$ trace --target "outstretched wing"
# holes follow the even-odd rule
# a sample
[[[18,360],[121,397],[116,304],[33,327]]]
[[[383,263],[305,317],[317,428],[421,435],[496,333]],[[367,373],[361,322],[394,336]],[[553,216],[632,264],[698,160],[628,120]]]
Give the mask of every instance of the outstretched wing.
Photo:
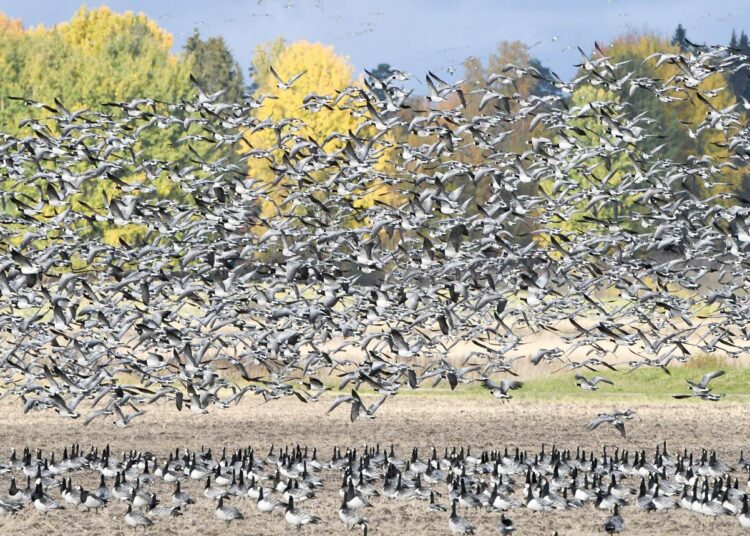
[[[724,375],[725,371],[721,370],[717,371],[710,372],[704,375],[699,384],[699,386],[706,389],[711,380]]]
[[[273,66],[269,66],[270,71],[271,73],[276,79],[280,84],[285,84],[285,83],[277,73],[274,69]]]
[[[502,380],[500,383],[500,388],[503,393],[505,393],[509,390],[515,390],[520,388],[525,384],[521,381],[513,380]]]
[[[598,383],[606,383],[614,386],[614,382],[605,377],[601,376],[594,376],[590,381],[594,386]]]
[[[588,431],[592,431],[604,423],[611,422],[615,419],[610,415],[605,414],[601,414],[594,418],[587,428]]]
[[[350,403],[354,400],[351,396],[347,395],[342,395],[337,397],[327,411],[327,414],[334,410],[337,407],[341,404],[347,402],[345,403]]]
[[[307,72],[308,71],[304,70],[303,71],[295,75],[288,81],[287,85],[291,86],[293,83]]]
[[[384,396],[372,404],[368,409],[369,414],[374,415],[375,413],[388,397],[388,395],[384,395]]]

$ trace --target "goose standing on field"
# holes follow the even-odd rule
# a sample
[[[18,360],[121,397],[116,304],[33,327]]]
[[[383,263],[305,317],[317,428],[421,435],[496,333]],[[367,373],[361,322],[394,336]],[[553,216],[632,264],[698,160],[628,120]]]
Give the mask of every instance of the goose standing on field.
[[[435,496],[434,491],[430,491],[430,502],[428,506],[428,510],[435,512],[446,512],[447,508],[442,504],[435,502]]]
[[[286,504],[271,496],[266,496],[262,487],[258,487],[258,498],[257,503],[258,509],[262,512],[266,513],[270,513],[274,511],[274,510],[286,508]]]
[[[0,500],[0,515],[5,516],[11,516],[16,514],[20,510],[21,506],[13,504],[6,503]]]
[[[505,536],[509,535],[513,533],[515,529],[512,520],[506,517],[503,513],[499,522],[497,526],[497,531],[500,535]]]
[[[229,526],[232,521],[244,519],[244,515],[236,508],[231,506],[224,506],[224,497],[220,497],[217,506],[215,510],[215,514],[217,518],[225,522]]]
[[[204,497],[214,500],[217,500],[223,498],[227,498],[228,494],[226,490],[222,488],[214,486],[211,486],[211,478],[207,476],[206,480],[203,493]]]
[[[95,493],[98,498],[106,502],[107,502],[111,499],[112,495],[111,491],[106,484],[104,475],[100,475],[100,486],[96,489]]]
[[[746,529],[750,529],[750,521],[749,500],[747,494],[743,498],[743,504],[741,512],[739,516],[738,516],[741,527]]]
[[[607,518],[604,523],[604,531],[608,534],[614,534],[619,533],[624,530],[625,526],[625,521],[621,516],[619,512],[619,505],[615,505],[613,515]]]
[[[457,500],[453,500],[451,510],[451,514],[449,518],[449,529],[454,536],[459,535],[474,535],[475,527],[464,518],[457,514],[456,509],[458,502]]]
[[[359,525],[361,526],[367,524],[367,518],[361,516],[353,509],[347,505],[347,500],[346,496],[342,499],[342,503],[338,513],[340,519],[347,527],[350,531],[355,526]]]
[[[81,486],[79,486],[80,500],[80,507],[88,511],[91,510],[97,510],[105,506],[106,502],[95,495],[88,492]]]
[[[132,506],[133,505],[129,505],[125,517],[125,523],[129,526],[134,528],[143,527],[144,529],[153,525],[153,521],[148,517],[142,513],[138,511],[133,511]]]
[[[60,509],[64,509],[64,506],[60,505],[49,496],[43,492],[41,483],[38,483],[36,486],[31,498],[34,506],[36,510],[46,515],[49,512]]]
[[[316,524],[320,522],[320,518],[309,513],[294,506],[294,498],[290,497],[286,508],[284,517],[286,522],[299,529],[301,527],[308,524]]]
[[[20,503],[25,500],[23,492],[18,488],[15,477],[11,477],[11,480],[8,491],[8,495],[4,502],[8,503]]]
[[[172,504],[176,506],[182,506],[190,504],[194,504],[194,499],[187,493],[181,490],[181,485],[179,480],[175,484],[175,489],[172,495],[171,500]]]
[[[64,501],[74,506],[79,506],[81,503],[81,495],[79,491],[72,489],[71,478],[67,479],[69,480],[63,479],[61,487],[61,495]]]
[[[169,506],[157,505],[157,500],[156,495],[152,495],[150,504],[147,508],[147,513],[151,515],[162,516],[178,516],[182,515],[181,506]]]

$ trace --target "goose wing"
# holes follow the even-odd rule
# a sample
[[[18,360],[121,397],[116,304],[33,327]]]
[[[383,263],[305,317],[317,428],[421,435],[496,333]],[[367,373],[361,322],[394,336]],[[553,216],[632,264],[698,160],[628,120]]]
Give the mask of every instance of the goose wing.
[[[699,387],[703,388],[707,388],[708,384],[714,379],[718,377],[723,376],[726,372],[723,370],[716,371],[710,372],[704,375],[699,384]]]

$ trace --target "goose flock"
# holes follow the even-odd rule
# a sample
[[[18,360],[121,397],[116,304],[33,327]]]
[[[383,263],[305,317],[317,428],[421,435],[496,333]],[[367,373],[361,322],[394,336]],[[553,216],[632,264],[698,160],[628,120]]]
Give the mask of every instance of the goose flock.
[[[615,62],[599,46],[593,55],[583,54],[578,76],[569,83],[530,67],[507,64],[478,87],[446,82],[431,72],[425,79],[426,99],[419,100],[403,85],[412,75],[397,70],[384,80],[371,75],[331,95],[300,95],[301,109],[313,114],[346,113],[359,120],[357,129],[317,137],[301,118],[269,116],[263,106],[279,94],[247,95],[242,103],[222,103],[222,91],[207,94],[197,81],[194,100],[166,103],[145,97],[126,102],[92,103],[82,110],[12,95],[30,107],[20,135],[0,134],[0,385],[2,395],[19,399],[26,412],[52,410],[64,418],[101,419],[126,428],[159,399],[198,414],[240,403],[246,395],[314,403],[336,382],[343,392],[330,407],[349,405],[351,418],[373,418],[382,403],[399,392],[445,381],[452,387],[477,382],[504,402],[524,386],[513,367],[517,359],[595,374],[576,378],[581,389],[597,390],[623,348],[633,357],[620,368],[654,367],[669,373],[668,366],[708,352],[736,358],[746,352],[750,314],[748,263],[750,201],[726,186],[726,174],[746,167],[750,152],[746,101],[723,108],[713,104],[721,89],[704,90],[704,80],[749,67],[748,57],[728,47],[693,45],[683,53],[655,53],[644,61],[656,72],[669,67],[677,75],[648,78],[631,62]],[[663,156],[667,126],[688,130],[693,139],[708,137],[719,153],[692,155],[680,162]],[[185,158],[168,162],[151,154],[149,140],[161,137],[185,148]],[[621,94],[656,98],[666,112],[660,120],[634,108]],[[526,95],[518,88],[524,80],[542,78],[557,90],[546,96]],[[565,342],[532,353],[523,349],[527,337],[549,334]],[[693,105],[701,117],[687,126],[668,111],[676,103]],[[307,73],[273,73],[280,92],[293,91]],[[522,129],[530,133],[522,150],[512,151],[503,141]],[[714,400],[706,379],[693,386],[688,396]],[[587,85],[599,93],[580,104],[569,96]],[[368,408],[358,395],[362,386],[382,396]],[[272,141],[266,146],[252,140],[265,132]],[[602,420],[623,427],[620,416]]]
[[[169,522],[171,518],[190,515],[203,504],[214,513],[216,524],[240,524],[250,531],[264,516],[276,523],[297,528],[316,524],[324,532],[338,525],[352,531],[356,526],[366,534],[369,524],[376,528],[379,520],[367,518],[377,504],[409,504],[428,512],[436,525],[453,534],[474,534],[471,518],[481,511],[494,515],[498,534],[529,533],[513,523],[513,514],[524,508],[537,514],[580,509],[588,517],[596,518],[601,530],[613,535],[626,529],[629,512],[663,515],[679,508],[703,517],[733,516],[741,528],[749,529],[750,462],[741,454],[732,462],[722,462],[715,451],[669,451],[665,442],[651,452],[604,448],[598,453],[578,448],[573,452],[543,445],[537,453],[505,448],[472,453],[471,448],[430,448],[423,456],[416,446],[402,459],[393,446],[336,447],[325,460],[316,449],[298,445],[267,449],[264,454],[252,448],[189,451],[181,447],[161,457],[147,451],[113,452],[110,446],[85,450],[76,444],[48,454],[27,447],[0,461],[0,473],[8,493],[0,495],[0,516],[15,516],[30,508],[40,515],[67,516],[70,510],[93,512],[105,511],[125,526],[144,529]],[[324,508],[320,499],[333,493],[338,509]]]

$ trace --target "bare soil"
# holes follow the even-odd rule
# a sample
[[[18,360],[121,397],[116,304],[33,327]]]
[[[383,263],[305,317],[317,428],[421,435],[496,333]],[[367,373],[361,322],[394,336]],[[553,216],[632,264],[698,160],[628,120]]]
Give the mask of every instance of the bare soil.
[[[397,396],[379,410],[377,420],[349,422],[347,405],[326,416],[327,401],[308,405],[286,401],[263,404],[250,400],[240,406],[203,415],[179,415],[172,405],[154,407],[125,430],[101,419],[84,428],[82,420],[62,420],[52,412],[24,414],[15,402],[0,401],[0,460],[5,460],[12,447],[62,451],[62,447],[78,441],[83,447],[111,445],[114,453],[133,449],[152,452],[162,457],[176,447],[198,449],[204,446],[233,449],[250,445],[265,453],[270,445],[315,445],[326,459],[334,446],[360,446],[367,444],[395,445],[397,454],[407,458],[412,446],[419,446],[425,454],[429,447],[471,446],[473,452],[491,448],[518,447],[534,452],[544,444],[574,449],[579,446],[600,451],[603,446],[652,451],[657,443],[666,440],[671,451],[717,449],[720,461],[733,462],[750,446],[750,405],[729,403],[632,405],[638,416],[628,423],[626,440],[613,429],[604,426],[589,434],[584,428],[597,413],[614,408],[586,402],[516,402],[502,404],[487,396]],[[157,518],[150,534],[294,534],[279,515],[260,514],[251,500],[232,500],[247,518],[228,527],[214,517],[213,505],[201,496],[202,482],[184,482],[182,487],[199,500],[178,519]],[[126,504],[116,500],[101,513],[83,513],[70,508],[44,517],[29,506],[13,518],[0,518],[0,534],[133,534],[123,523]],[[684,510],[646,515],[629,506],[623,510],[628,533],[641,535],[742,534],[737,518],[726,516],[713,520]],[[370,534],[448,534],[448,515],[428,512],[424,501],[396,502],[379,497],[367,512]],[[535,514],[522,508],[510,511],[518,534],[581,535],[603,533],[601,526],[608,514],[589,505],[580,510]],[[321,525],[301,531],[307,534],[347,534],[337,515],[339,475],[328,471],[325,488],[302,507],[324,519]],[[494,534],[499,514],[477,510],[460,512],[477,526],[477,534]],[[73,480],[93,490],[99,478],[89,470],[87,476],[72,474]],[[173,486],[158,482],[152,488],[166,503]],[[0,497],[5,496],[9,474],[0,476]],[[741,486],[746,484],[747,475],[740,475]]]

